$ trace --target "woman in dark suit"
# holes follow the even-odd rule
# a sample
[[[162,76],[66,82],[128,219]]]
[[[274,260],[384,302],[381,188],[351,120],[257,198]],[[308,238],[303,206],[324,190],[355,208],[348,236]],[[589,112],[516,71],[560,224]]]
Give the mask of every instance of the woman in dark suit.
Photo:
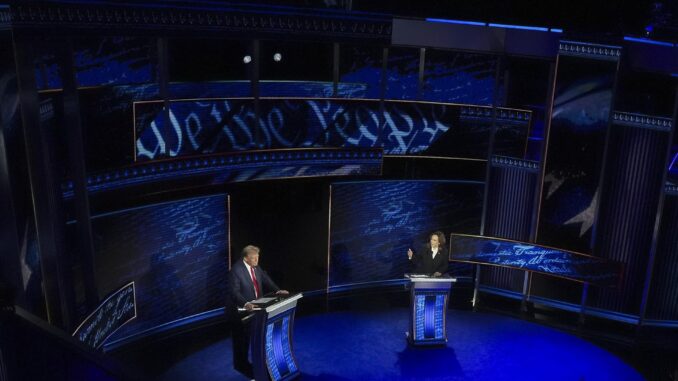
[[[415,253],[409,248],[407,253],[408,258],[414,266],[413,273],[429,274],[435,277],[437,277],[447,272],[449,261],[447,248],[445,247],[446,242],[444,234],[440,231],[436,231],[429,235],[429,241],[422,249]]]

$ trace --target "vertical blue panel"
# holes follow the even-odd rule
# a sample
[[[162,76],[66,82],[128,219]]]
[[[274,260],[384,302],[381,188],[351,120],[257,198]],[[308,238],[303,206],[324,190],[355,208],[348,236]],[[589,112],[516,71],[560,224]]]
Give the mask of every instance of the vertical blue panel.
[[[485,226],[485,234],[489,236],[511,239],[521,241],[529,241],[534,200],[538,175],[536,163],[494,156],[491,161],[490,177]],[[481,283],[489,286],[516,291],[522,291],[524,272],[519,270],[490,266],[482,268],[481,275]]]
[[[561,56],[559,62],[549,138],[545,160],[544,184],[541,199],[538,242],[544,244],[581,252],[590,252],[591,230],[594,219],[595,198],[600,180],[606,131],[609,122],[616,62],[599,61]]]
[[[284,360],[287,368],[290,373],[294,373],[298,370],[296,364],[292,355],[291,340],[290,333],[291,335],[291,326],[290,326],[292,319],[290,315],[284,317],[282,321],[281,332],[281,340]]]
[[[624,271],[620,285],[613,289],[592,289],[590,296],[590,305],[619,312],[638,314],[657,212],[664,168],[665,153],[668,147],[669,132],[646,128],[612,125],[603,191],[601,197],[595,251],[594,255],[624,263]]]
[[[299,371],[292,354],[291,341],[291,328],[292,314],[288,312],[277,316],[273,320],[268,322],[266,327],[265,342],[265,353],[268,369],[272,380],[278,380],[285,379]]]
[[[665,196],[661,223],[659,233],[657,249],[647,311],[646,315],[648,319],[669,320],[678,321],[678,279],[676,275],[678,271],[678,194],[672,193]]]
[[[445,320],[445,299],[447,295],[438,291],[434,292],[425,290],[421,290],[416,293],[414,301],[414,341],[416,343],[443,343],[445,338],[444,326]]]
[[[597,208],[596,201],[598,197],[606,135],[610,118],[617,63],[612,57],[591,55],[567,56],[561,54],[558,58],[558,70],[556,77],[551,122],[544,162],[545,166],[540,207],[537,243],[585,253],[590,253],[592,230]],[[533,274],[530,294],[575,303],[581,302],[582,285],[550,277]]]
[[[276,381],[281,379],[281,372],[279,368],[279,364],[276,352],[274,343],[277,338],[279,341],[279,335],[275,335],[276,329],[276,325],[273,321],[267,324],[266,330],[265,345],[267,362],[270,376],[271,376],[272,380],[276,380]],[[279,327],[277,330],[279,334]]]

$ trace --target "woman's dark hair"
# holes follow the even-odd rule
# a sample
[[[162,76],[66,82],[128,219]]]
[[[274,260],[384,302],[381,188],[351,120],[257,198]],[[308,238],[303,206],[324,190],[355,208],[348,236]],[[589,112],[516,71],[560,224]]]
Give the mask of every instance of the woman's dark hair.
[[[430,234],[429,235],[429,242],[427,242],[426,246],[429,248],[431,248],[430,242],[430,238],[434,235],[436,235],[438,237],[439,243],[439,247],[444,247],[444,246],[446,243],[446,239],[444,233],[441,231],[436,231]]]

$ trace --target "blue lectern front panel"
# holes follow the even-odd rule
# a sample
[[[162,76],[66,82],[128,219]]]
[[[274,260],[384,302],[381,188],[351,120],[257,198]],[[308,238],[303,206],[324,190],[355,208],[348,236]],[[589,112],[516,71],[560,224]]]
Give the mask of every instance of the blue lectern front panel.
[[[414,340],[417,342],[445,342],[444,324],[445,300],[446,294],[433,293],[416,293],[414,302],[415,306],[414,317]]]
[[[282,315],[274,320],[267,322],[265,344],[267,363],[270,376],[273,381],[283,380],[297,373],[298,369],[292,354],[290,331],[291,313],[287,313]]]

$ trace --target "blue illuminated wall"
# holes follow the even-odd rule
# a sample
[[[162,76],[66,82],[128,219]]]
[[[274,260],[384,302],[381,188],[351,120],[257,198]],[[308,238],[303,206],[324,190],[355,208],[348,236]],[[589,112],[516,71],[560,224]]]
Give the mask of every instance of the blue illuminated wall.
[[[124,85],[129,84],[149,83],[155,81],[155,69],[157,61],[156,50],[151,39],[132,37],[104,37],[102,38],[88,38],[74,39],[73,49],[77,83],[81,87]],[[61,77],[61,68],[56,55],[56,49],[63,49],[50,42],[48,46],[41,47],[42,55],[36,59],[36,83],[39,90],[50,89],[58,89],[62,88]]]
[[[192,99],[215,98],[223,97],[226,93],[230,97],[251,97],[251,84],[249,80],[233,80],[231,81],[221,81],[192,83],[178,82],[168,84],[168,97],[171,99]]]
[[[137,318],[112,336],[112,340],[140,333],[145,330],[186,317],[222,307],[228,254],[228,212],[226,195],[216,195],[147,206],[96,216],[92,220],[95,249],[96,279],[100,298],[131,281],[135,282],[137,297]]]
[[[383,48],[379,47],[342,45],[340,49],[339,78],[339,86],[337,96],[351,98],[367,98],[374,99],[381,98],[381,88],[382,68]]]
[[[96,38],[75,40],[74,56],[75,60],[77,82],[79,86],[90,86],[115,85],[153,82],[156,75],[155,71],[157,59],[156,54],[157,50],[152,39],[131,37],[109,37],[107,38]]]
[[[403,278],[404,273],[411,271],[406,253],[408,248],[418,250],[428,239],[428,234],[441,229],[446,235],[450,232],[479,232],[483,193],[483,184],[476,182],[448,181],[376,181],[368,182],[332,183],[331,193],[330,244],[329,286]]]
[[[261,97],[332,97],[334,94],[334,87],[333,82],[311,81],[260,81],[258,85],[259,87],[259,93]]]
[[[257,124],[252,98],[171,102],[168,125],[164,124],[161,102],[140,103],[135,105],[136,127],[135,151],[137,160],[253,149],[320,147],[384,147],[386,154],[412,154],[424,152],[439,138],[450,129],[445,146],[436,150],[443,156],[486,157],[490,127],[487,115],[478,118],[460,117],[460,106],[440,104],[426,104],[399,102],[386,102],[382,112],[378,101],[346,101],[326,99],[260,99],[260,119]],[[523,151],[528,120],[518,122],[523,134],[507,143],[515,150]]]
[[[386,68],[386,90],[385,99],[418,99],[418,79],[420,55],[420,49],[416,48],[390,48],[388,51],[388,56]]]
[[[421,154],[441,156],[486,158],[493,118],[490,107],[453,105],[441,103],[426,103],[386,101],[381,108],[379,101],[365,100],[309,99],[289,99],[265,98],[260,100],[259,119],[257,124],[252,98],[238,99],[212,99],[171,102],[168,126],[163,122],[161,102],[139,103],[135,105],[136,125],[136,160],[148,160],[179,156],[258,149],[302,148],[311,147],[339,147],[383,148],[385,154]],[[524,153],[531,114],[523,110],[499,109],[496,120],[500,125],[496,148],[499,153]]]
[[[448,51],[432,49],[425,50],[424,77],[422,91],[422,99],[434,101],[482,105],[491,105],[495,103],[495,85],[495,79],[499,58],[495,56]],[[500,101],[495,105],[501,105]]]

